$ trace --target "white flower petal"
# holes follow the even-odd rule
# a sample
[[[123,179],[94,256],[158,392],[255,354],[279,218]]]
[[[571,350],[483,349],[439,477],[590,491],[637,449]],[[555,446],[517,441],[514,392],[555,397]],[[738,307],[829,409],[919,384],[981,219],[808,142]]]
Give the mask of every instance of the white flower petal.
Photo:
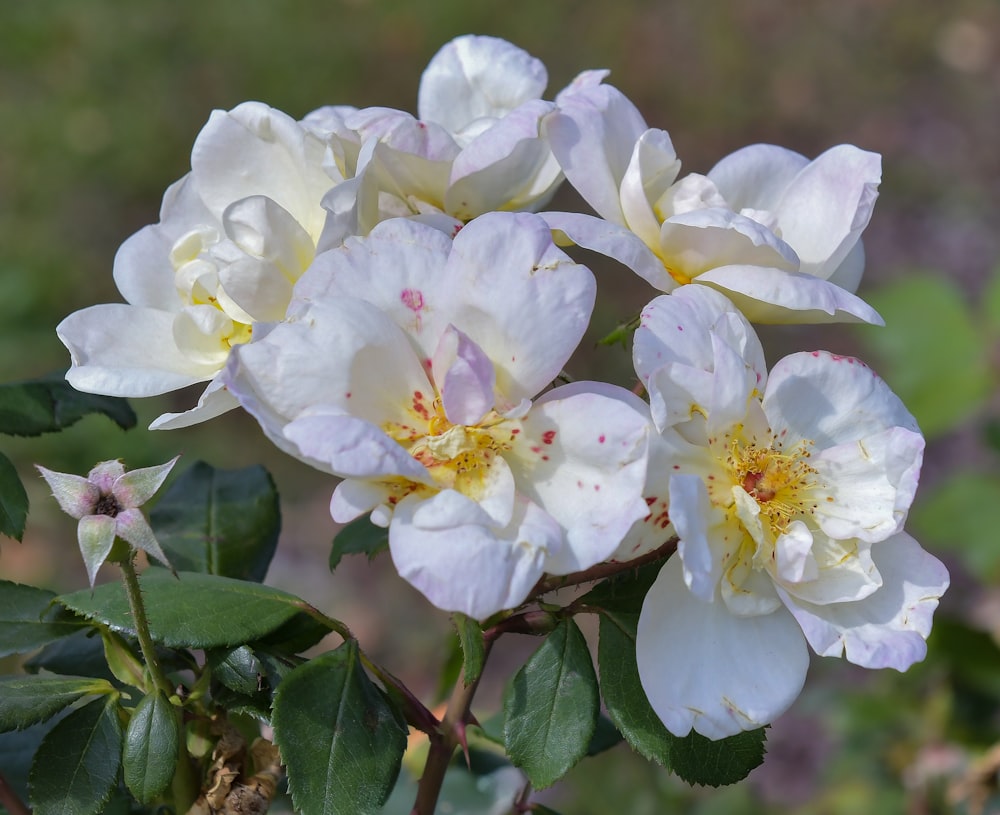
[[[763,400],[764,409],[773,429],[783,433],[786,447],[804,439],[810,440],[818,451],[858,440],[898,426],[919,434],[917,423],[901,401],[869,367],[859,360],[822,351],[795,353],[783,358],[772,369]]]
[[[173,327],[175,315],[169,312],[120,304],[102,304],[72,313],[57,326],[57,335],[71,353],[73,365],[66,378],[77,390],[120,396],[141,397],[159,394],[211,379],[219,370],[219,364],[208,364],[192,359],[181,352],[174,340]]]
[[[295,298],[313,301],[333,297],[349,296],[366,300],[376,306],[412,337],[427,364],[454,313],[453,303],[460,293],[441,272],[452,249],[452,241],[438,230],[410,220],[394,219],[380,223],[365,239],[348,239],[341,248],[320,254],[296,285]]]
[[[798,268],[798,260],[791,248],[768,229],[750,218],[720,207],[697,208],[674,215],[663,222],[660,231],[658,253],[667,267],[680,277],[693,279],[705,272],[722,267],[740,264],[750,267],[771,267],[790,271]]]
[[[874,309],[858,297],[829,282],[810,275],[762,266],[730,265],[709,270],[699,275],[694,282],[708,285],[721,291],[753,322],[775,324],[850,322],[862,322],[882,326],[884,322]]]
[[[470,142],[457,157],[452,167],[450,186],[445,196],[445,210],[454,217],[466,221],[489,211],[535,210],[546,203],[562,179],[561,170],[547,143],[540,135],[540,121],[552,108],[552,103],[536,100],[522,105]]]
[[[924,551],[907,533],[900,533],[873,547],[873,555],[884,580],[882,587],[861,601],[819,606],[804,603],[783,593],[782,598],[801,627],[811,647],[821,656],[839,656],[844,653],[849,661],[870,668],[890,667],[903,671],[924,658],[933,612],[949,583],[948,572],[938,559]]]
[[[654,247],[659,243],[660,221],[651,203],[657,201],[676,179],[681,166],[667,131],[651,129],[643,133],[635,144],[630,162],[621,181],[620,201],[625,224],[649,246]]]
[[[881,158],[878,154],[861,150],[850,145],[840,145],[828,150],[804,167],[789,184],[775,209],[783,239],[794,248],[802,263],[801,271],[826,278],[837,268],[856,243],[870,220],[881,180]]]
[[[677,559],[682,566],[685,589],[705,602],[711,602],[716,595],[722,572],[722,555],[736,543],[725,539],[732,534],[724,518],[712,504],[704,481],[698,475],[675,473],[669,478],[669,500],[670,516],[679,537]]]
[[[418,95],[418,114],[421,119],[436,122],[456,135],[478,119],[502,117],[526,101],[539,98],[545,90],[548,79],[544,65],[522,49],[496,37],[464,35],[449,42],[433,57],[422,75]]]
[[[810,461],[821,483],[831,485],[827,499],[819,501],[815,514],[820,526],[826,534],[834,538],[856,538],[873,543],[901,531],[917,487],[925,441],[919,433],[900,427],[894,427],[885,431],[823,450]]]
[[[520,431],[505,458],[513,471],[519,494],[526,495],[566,529],[567,546],[547,559],[546,571],[557,575],[585,569],[609,557],[635,521],[649,513],[643,495],[646,471],[646,455],[649,421],[625,399],[606,395],[612,386],[603,386],[603,393],[585,391],[589,383],[579,383],[547,393],[521,422]]]
[[[667,562],[647,595],[638,623],[636,654],[640,680],[653,709],[671,732],[682,737],[692,729],[711,739],[719,739],[768,724],[786,710],[800,693],[808,666],[808,653],[803,636],[793,617],[782,610],[764,616],[734,617],[722,601],[707,602],[693,595],[685,586],[678,557]]]
[[[596,296],[596,283],[592,273],[553,245],[549,229],[540,217],[525,213],[491,213],[473,220],[456,236],[450,256],[439,276],[457,292],[449,321],[475,341],[494,363],[498,392],[512,405],[536,395],[558,375],[587,329]]]
[[[197,138],[192,150],[192,174],[201,198],[219,221],[232,202],[255,195],[265,195],[282,207],[315,239],[322,230],[325,213],[319,201],[333,183],[322,167],[323,145],[316,137],[283,112],[258,102],[246,102],[229,111],[214,111]]]
[[[324,405],[328,410],[358,416],[381,427],[388,423],[413,426],[429,419],[432,390],[419,360],[400,329],[387,316],[369,302],[349,297],[332,297],[302,305],[293,319],[278,325],[263,338],[239,347],[233,354],[222,380],[244,408],[257,418],[270,438],[281,446],[283,424],[312,408]]]
[[[673,291],[678,285],[651,248],[644,243],[637,235],[625,227],[586,214],[555,212],[540,213],[552,230],[565,236],[573,243],[583,248],[597,252],[620,262],[658,290],[666,292]]]
[[[289,283],[294,283],[311,262],[315,253],[315,241],[291,215],[272,199],[263,196],[251,196],[230,204],[223,213],[222,221],[226,236],[248,256],[272,263]]]
[[[819,605],[858,601],[875,593],[882,584],[882,578],[871,555],[872,546],[857,540],[836,540],[828,537],[819,529],[812,531],[813,540],[810,555],[816,567],[815,579],[792,582],[784,579],[777,572],[771,572],[776,585],[798,600]]]
[[[411,497],[403,500],[396,508],[390,527],[390,549],[395,566],[402,577],[416,587],[436,606],[448,611],[459,611],[477,619],[483,619],[501,610],[514,607],[521,603],[542,574],[546,555],[557,550],[563,540],[559,524],[530,502],[519,501],[512,521],[505,529],[491,525],[489,518],[474,502],[454,491],[446,490],[427,500]]]
[[[620,187],[631,159],[635,143],[648,127],[635,105],[613,86],[597,84],[593,82],[604,75],[589,71],[557,96],[558,111],[546,119],[545,128],[553,152],[571,184],[601,217],[618,225],[626,224],[620,201]]]
[[[767,144],[754,144],[738,150],[722,159],[709,171],[708,175],[733,210],[739,211],[747,208],[771,211],[776,209],[786,189],[802,169],[809,164],[809,160],[803,155],[779,146]]]
[[[154,430],[178,429],[191,426],[223,414],[239,406],[238,401],[226,388],[219,377],[210,382],[208,386],[201,395],[195,407],[183,412],[162,414],[150,424],[149,429]]]
[[[370,422],[351,416],[327,414],[301,416],[284,427],[284,437],[295,446],[297,456],[313,465],[344,478],[375,479],[387,480],[396,477],[430,485],[434,483],[423,466],[407,453],[403,447]]]

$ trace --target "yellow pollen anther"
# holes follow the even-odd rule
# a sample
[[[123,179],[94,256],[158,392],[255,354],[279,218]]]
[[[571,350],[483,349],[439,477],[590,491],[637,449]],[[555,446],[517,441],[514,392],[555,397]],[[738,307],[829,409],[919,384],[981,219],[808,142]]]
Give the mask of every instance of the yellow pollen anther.
[[[735,438],[730,443],[728,461],[735,483],[756,500],[761,509],[761,514],[767,517],[776,531],[783,531],[794,517],[805,512],[809,499],[809,493],[817,484],[815,478],[816,470],[807,463],[810,454],[807,442],[802,442],[786,453],[769,446],[765,447],[752,443],[746,444]]]

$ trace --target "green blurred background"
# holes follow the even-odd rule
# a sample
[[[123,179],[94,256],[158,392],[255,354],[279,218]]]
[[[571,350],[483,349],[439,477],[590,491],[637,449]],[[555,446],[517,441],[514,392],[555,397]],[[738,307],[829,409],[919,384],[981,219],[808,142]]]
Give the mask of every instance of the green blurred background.
[[[69,364],[53,328],[70,310],[119,299],[110,274],[115,249],[133,231],[155,220],[164,188],[188,170],[191,144],[212,109],[259,99],[298,117],[323,104],[384,105],[414,111],[420,72],[442,43],[461,33],[488,33],[508,38],[544,61],[550,71],[549,99],[583,69],[605,67],[653,125],[669,130],[686,171],[705,171],[726,154],[756,140],[777,143],[811,156],[842,141],[882,153],[885,181],[866,241],[868,269],[862,291],[886,316],[887,329],[783,329],[764,332],[772,364],[781,354],[816,346],[867,357],[912,408],[929,438],[925,473],[909,530],[949,563],[954,587],[943,605],[928,661],[905,676],[859,671],[839,661],[817,659],[805,695],[770,731],[768,761],[745,782],[723,792],[692,791],[620,748],[579,767],[550,795],[565,813],[756,812],[975,812],[968,804],[947,802],[994,792],[997,773],[986,752],[1000,737],[1000,494],[997,378],[1000,353],[1000,5],[994,0],[789,0],[657,2],[636,0],[508,0],[504,4],[450,0],[296,0],[256,3],[234,0],[0,0],[0,381],[36,377]],[[324,569],[333,527],[326,510],[331,483],[266,446],[252,422],[235,413],[195,429],[158,434],[139,429],[123,433],[96,416],[51,439],[0,439],[28,483],[33,506],[24,543],[2,541],[0,576],[57,588],[83,583],[69,520],[60,515],[29,466],[36,460],[53,469],[83,472],[99,459],[124,456],[130,466],[152,465],[180,452],[228,469],[262,461],[274,473],[283,497],[285,532],[269,581],[293,590],[349,622],[364,645],[420,690],[430,691],[450,625],[381,564],[347,563],[332,577]],[[653,294],[588,256],[602,278],[602,298],[594,336],[632,315]],[[627,382],[628,358],[621,351],[586,347],[581,369]],[[159,413],[194,403],[195,392],[135,403],[143,427]],[[506,669],[535,646],[528,641],[506,646],[492,661],[493,699]],[[554,206],[579,206],[567,191]]]

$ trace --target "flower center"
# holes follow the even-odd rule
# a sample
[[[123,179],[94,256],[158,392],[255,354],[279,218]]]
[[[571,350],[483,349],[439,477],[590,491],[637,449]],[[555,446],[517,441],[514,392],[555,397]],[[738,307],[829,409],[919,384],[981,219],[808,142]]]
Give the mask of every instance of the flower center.
[[[114,518],[119,514],[122,508],[115,497],[113,495],[107,494],[101,496],[96,503],[92,514],[97,515],[103,515]]]
[[[414,394],[414,409],[426,423],[426,432],[421,433],[415,426],[392,424],[383,428],[388,435],[402,445],[410,455],[427,468],[440,489],[455,489],[473,498],[482,492],[491,465],[499,454],[510,448],[511,433],[507,426],[510,422],[492,410],[476,425],[453,425],[445,415],[440,399],[435,399],[429,410],[422,395]]]
[[[762,514],[769,520],[772,530],[778,533],[782,532],[794,518],[805,513],[812,505],[812,491],[817,485],[815,478],[816,470],[808,464],[810,442],[802,441],[786,453],[779,447],[759,445],[755,443],[745,443],[735,437],[731,443],[727,461],[735,483],[756,501]]]

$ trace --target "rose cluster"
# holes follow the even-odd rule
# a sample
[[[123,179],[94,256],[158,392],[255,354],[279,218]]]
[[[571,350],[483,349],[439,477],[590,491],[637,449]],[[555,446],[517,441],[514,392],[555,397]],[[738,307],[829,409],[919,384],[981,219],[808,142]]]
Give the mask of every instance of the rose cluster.
[[[793,702],[804,682],[809,649],[865,666],[904,669],[924,656],[933,611],[948,582],[947,571],[903,530],[919,477],[924,441],[912,416],[879,377],[859,360],[816,351],[788,355],[768,370],[752,323],[882,322],[855,292],[865,266],[861,235],[871,217],[881,173],[879,156],[844,144],[811,160],[781,147],[754,144],[725,157],[706,174],[683,174],[667,131],[648,127],[637,108],[598,71],[587,71],[547,102],[545,66],[518,47],[491,37],[463,36],[442,47],[420,78],[417,116],[386,108],[323,107],[298,120],[256,101],[213,114],[193,145],[191,171],[167,190],[158,222],[129,237],[115,257],[114,278],[126,303],[93,306],[68,316],[57,329],[73,359],[67,378],[79,390],[138,398],[207,382],[195,408],[157,418],[152,427],[178,429],[242,406],[281,450],[341,479],[331,498],[331,516],[341,523],[366,515],[387,530],[396,570],[438,607],[482,619],[522,604],[543,575],[568,575],[607,561],[630,561],[676,540],[676,549],[647,595],[638,627],[637,663],[650,704],[671,732],[719,738],[769,722]],[[556,384],[590,322],[596,296],[595,276],[558,247],[573,244],[608,256],[649,282],[658,295],[642,308],[632,347],[639,388],[585,381]],[[543,210],[565,178],[597,215]]]

